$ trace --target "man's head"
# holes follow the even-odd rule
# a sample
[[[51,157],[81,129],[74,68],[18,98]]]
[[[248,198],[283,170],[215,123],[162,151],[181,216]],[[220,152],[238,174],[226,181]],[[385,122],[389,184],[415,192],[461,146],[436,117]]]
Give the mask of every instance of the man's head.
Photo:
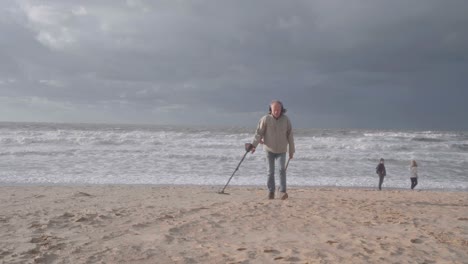
[[[384,164],[382,163],[384,163],[384,159],[382,157],[380,160],[380,163]]]
[[[275,100],[270,103],[269,113],[273,115],[273,117],[278,118],[284,113],[286,112],[286,109],[284,109],[283,105],[280,100]]]

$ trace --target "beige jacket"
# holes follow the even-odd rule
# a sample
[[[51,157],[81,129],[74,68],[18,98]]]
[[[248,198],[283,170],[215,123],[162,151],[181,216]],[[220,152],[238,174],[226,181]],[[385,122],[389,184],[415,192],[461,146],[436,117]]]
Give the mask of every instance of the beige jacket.
[[[418,178],[418,171],[417,166],[413,167],[410,167],[410,178]]]
[[[263,138],[264,146],[264,150],[274,153],[284,153],[288,152],[288,143],[289,145],[289,153],[292,154],[295,152],[295,147],[292,128],[291,122],[287,116],[283,114],[276,120],[271,114],[267,114],[261,118],[257,127],[252,145],[256,148]]]

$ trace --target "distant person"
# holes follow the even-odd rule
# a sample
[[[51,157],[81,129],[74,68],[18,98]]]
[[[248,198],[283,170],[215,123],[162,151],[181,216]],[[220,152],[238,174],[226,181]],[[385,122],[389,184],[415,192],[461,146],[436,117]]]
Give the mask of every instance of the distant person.
[[[382,158],[381,158],[379,163],[376,168],[376,172],[379,176],[379,183],[378,187],[380,191],[382,188],[381,189],[383,182],[384,178],[386,175],[386,171],[384,163],[384,159]]]
[[[268,199],[275,199],[275,160],[279,159],[280,188],[280,199],[284,200],[288,198],[286,182],[286,153],[289,152],[289,159],[293,158],[295,151],[295,147],[291,122],[285,114],[286,110],[281,102],[277,100],[271,102],[269,109],[269,113],[261,118],[258,124],[251,147],[251,152],[254,153],[259,143],[264,144],[263,148],[266,154],[268,165],[268,174],[267,185],[269,193],[268,194]]]
[[[414,160],[412,160],[410,164],[410,170],[411,188],[413,190],[415,188],[418,183],[418,166],[416,161]]]

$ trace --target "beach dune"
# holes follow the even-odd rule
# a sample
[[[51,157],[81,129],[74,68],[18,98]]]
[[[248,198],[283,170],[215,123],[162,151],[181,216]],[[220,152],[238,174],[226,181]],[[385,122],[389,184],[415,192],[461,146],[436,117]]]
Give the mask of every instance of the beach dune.
[[[345,188],[293,188],[289,190],[290,198],[284,201],[266,199],[267,192],[261,187],[229,187],[226,194],[218,194],[219,187],[197,186],[161,186],[105,185],[97,186],[0,186],[0,262],[5,263],[468,263],[468,193],[462,192],[357,189]]]

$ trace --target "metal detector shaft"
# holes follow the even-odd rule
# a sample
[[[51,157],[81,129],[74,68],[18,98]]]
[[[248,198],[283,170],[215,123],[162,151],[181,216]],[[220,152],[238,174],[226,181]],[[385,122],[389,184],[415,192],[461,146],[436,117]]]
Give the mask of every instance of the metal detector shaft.
[[[239,168],[241,164],[245,158],[249,151],[250,150],[247,150],[244,155],[240,162],[239,163],[229,179],[226,184],[223,188],[219,193],[224,193],[225,188],[226,188],[234,175]]]

